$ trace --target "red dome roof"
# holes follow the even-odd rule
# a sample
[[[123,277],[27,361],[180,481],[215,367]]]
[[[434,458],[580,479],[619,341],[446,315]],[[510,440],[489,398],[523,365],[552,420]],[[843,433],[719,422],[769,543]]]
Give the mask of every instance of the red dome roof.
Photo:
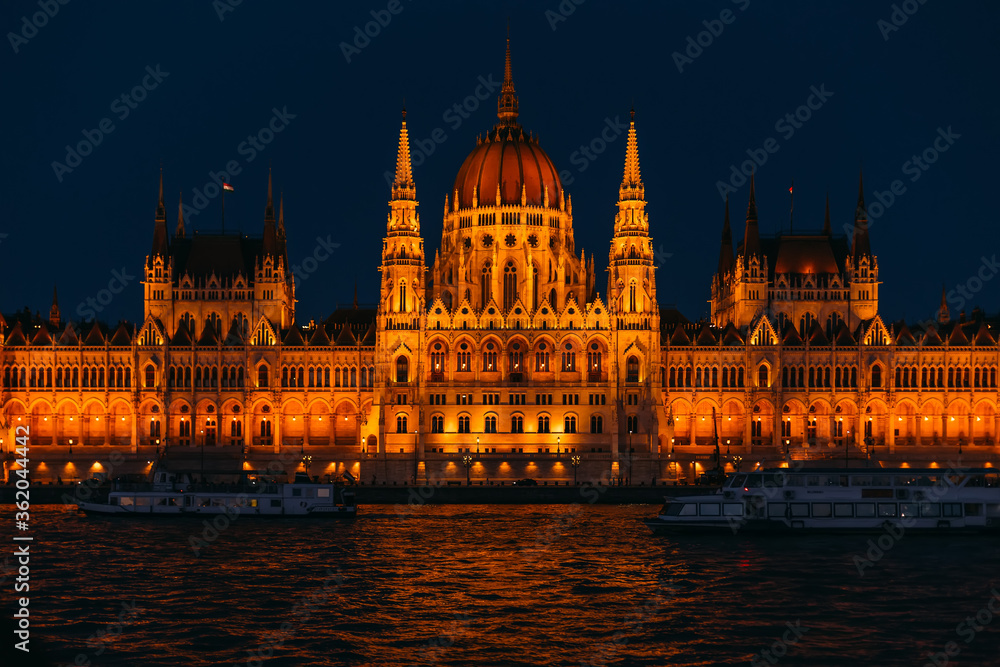
[[[558,173],[550,158],[533,139],[529,138],[518,125],[494,128],[487,140],[478,145],[468,156],[459,171],[454,185],[460,208],[472,208],[474,191],[480,206],[495,206],[497,187],[499,183],[502,204],[520,205],[522,185],[524,185],[527,205],[544,205],[545,188],[548,190],[550,208],[558,208],[562,188]]]

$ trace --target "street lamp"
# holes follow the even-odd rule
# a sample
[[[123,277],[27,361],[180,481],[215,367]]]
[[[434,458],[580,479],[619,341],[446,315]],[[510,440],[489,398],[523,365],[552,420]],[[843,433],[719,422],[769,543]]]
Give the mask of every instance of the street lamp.
[[[73,440],[71,439],[69,439],[69,454],[72,455],[72,450]]]
[[[733,463],[735,472],[740,473],[740,468],[742,461],[742,456],[736,455],[733,459]]]
[[[308,477],[311,465],[312,459],[312,455],[306,455],[302,457],[302,462],[305,468],[307,477]]]
[[[471,485],[470,478],[470,469],[473,461],[473,457],[469,455],[465,455],[463,458],[463,461],[466,468],[467,476],[467,486]]]
[[[577,478],[577,469],[581,462],[580,456],[576,455],[571,458],[571,464],[574,469],[574,486],[578,485]]]
[[[561,442],[561,436],[557,436],[557,456],[558,456],[560,452]]]
[[[478,459],[480,452],[480,436],[477,435],[477,439],[476,440],[477,444],[477,448],[476,453]]]

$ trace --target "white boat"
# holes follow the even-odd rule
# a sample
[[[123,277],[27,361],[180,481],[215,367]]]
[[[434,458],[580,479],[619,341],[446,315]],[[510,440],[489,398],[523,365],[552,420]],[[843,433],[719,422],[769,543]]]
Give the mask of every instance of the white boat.
[[[89,514],[123,516],[193,516],[225,514],[230,517],[304,517],[353,518],[357,512],[354,490],[341,484],[311,482],[305,474],[297,473],[293,483],[276,482],[265,474],[249,471],[218,476],[231,478],[229,483],[193,483],[188,474],[177,473],[157,468],[152,474],[152,481],[147,483],[115,482],[106,502],[80,501],[77,508]]]
[[[656,518],[644,522],[655,532],[705,531],[710,532],[776,531],[781,532],[815,531],[833,532],[884,531],[912,531],[983,532],[1000,530],[1000,475],[996,469],[820,468],[792,470],[777,468],[732,475],[717,492],[704,495],[669,497]]]

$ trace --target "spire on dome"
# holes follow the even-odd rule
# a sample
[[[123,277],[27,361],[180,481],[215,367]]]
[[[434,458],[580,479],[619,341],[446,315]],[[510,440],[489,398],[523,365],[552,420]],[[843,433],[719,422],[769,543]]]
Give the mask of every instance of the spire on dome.
[[[729,215],[729,200],[727,195],[725,204],[724,225],[722,234],[719,263],[718,264],[718,273],[720,277],[724,274],[729,271],[734,261],[732,242],[732,238]]]
[[[178,221],[174,236],[182,238],[185,236],[185,227],[183,214],[182,191],[179,192],[178,215]]]
[[[623,179],[620,189],[620,199],[644,199],[644,187],[641,179],[639,158],[637,144],[637,137],[634,120],[635,112],[632,108],[630,125],[627,140],[626,154]]]
[[[759,237],[758,220],[755,192],[755,176],[752,172],[750,184],[750,191],[743,245],[743,256],[748,257],[761,254]]]
[[[54,285],[52,305],[50,309],[49,320],[54,327],[59,327],[61,322],[60,311],[58,304],[57,286]]]
[[[498,99],[498,113],[499,125],[515,125],[518,114],[518,101],[514,87],[512,77],[509,31],[508,32],[506,51],[504,79],[500,95]]]
[[[402,111],[402,121],[398,144],[395,178],[392,189],[392,200],[406,199],[415,200],[415,185],[412,174],[412,167],[406,118],[406,110],[405,107]]]

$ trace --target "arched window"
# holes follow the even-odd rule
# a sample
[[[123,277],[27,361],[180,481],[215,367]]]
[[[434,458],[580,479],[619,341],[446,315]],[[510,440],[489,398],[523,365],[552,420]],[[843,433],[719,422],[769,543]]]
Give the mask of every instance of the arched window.
[[[404,356],[397,357],[396,366],[396,381],[400,383],[408,382],[408,359]]]
[[[444,417],[441,415],[432,415],[432,433],[444,433]]]
[[[626,364],[626,382],[639,382],[639,362],[637,357],[635,355],[628,357]],[[699,370],[699,376],[700,374],[700,368]]]
[[[632,280],[629,285],[629,312],[636,312],[636,284],[635,280]],[[634,246],[633,251],[634,253]]]
[[[148,389],[154,388],[155,384],[155,369],[153,365],[148,365],[145,370],[145,387]]]
[[[575,415],[567,415],[564,419],[564,433],[573,434],[577,433],[577,421]]]
[[[875,388],[882,386],[882,379],[881,366],[876,364],[872,366],[871,373],[871,386]]]
[[[592,415],[591,420],[590,428],[590,432],[594,434],[598,434],[603,433],[603,417],[600,415]]]
[[[513,415],[511,418],[511,433],[524,433],[523,416],[519,415]]]
[[[467,415],[461,415],[458,420],[458,433],[470,433],[470,417]]]
[[[543,415],[538,417],[538,426],[537,433],[550,433],[550,419],[547,415]]]
[[[357,368],[352,367],[350,371],[350,387],[357,387]],[[300,373],[301,375],[301,368]]]
[[[405,280],[401,280],[399,288],[399,306],[398,310],[401,312],[406,312],[407,309],[406,304],[406,284]]]
[[[508,261],[504,267],[503,288],[503,307],[505,312],[511,309],[518,296],[518,291],[517,270],[513,261]]]
[[[768,367],[762,364],[759,368],[758,373],[758,386],[763,388],[769,386],[769,374]]]
[[[269,378],[268,367],[262,364],[258,369],[258,388],[265,388],[269,386]]]
[[[538,308],[539,296],[539,288],[538,281],[539,283],[538,269],[536,265],[532,265],[532,310],[536,310]]]
[[[495,415],[490,415],[485,418],[484,423],[484,433],[497,433],[497,419]]]
[[[407,416],[402,414],[397,416],[396,421],[396,433],[399,434],[407,433]]]
[[[482,268],[481,277],[481,283],[480,287],[482,300],[481,307],[485,308],[491,297],[492,275],[492,265],[490,261],[487,261]]]

